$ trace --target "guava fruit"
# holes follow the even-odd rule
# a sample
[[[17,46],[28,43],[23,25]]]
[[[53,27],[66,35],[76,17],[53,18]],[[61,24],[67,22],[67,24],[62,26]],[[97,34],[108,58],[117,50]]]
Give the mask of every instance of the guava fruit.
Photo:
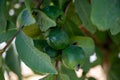
[[[50,31],[48,36],[47,41],[49,45],[50,46],[55,49],[58,50],[63,49],[68,46],[69,42],[69,38],[67,34],[64,30],[58,28]]]
[[[74,69],[77,68],[78,65],[81,67],[83,64],[85,60],[85,54],[82,48],[76,45],[71,45],[69,46],[62,51],[62,61],[65,66],[66,67],[70,69]]]

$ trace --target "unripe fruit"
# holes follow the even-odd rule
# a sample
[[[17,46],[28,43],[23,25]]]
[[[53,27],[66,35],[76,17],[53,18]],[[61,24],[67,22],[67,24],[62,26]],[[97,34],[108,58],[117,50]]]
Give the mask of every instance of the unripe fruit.
[[[61,15],[61,16],[65,14],[61,11],[63,10],[58,9],[58,7],[54,6],[48,6],[44,8],[43,11],[44,13],[52,19],[55,20]]]
[[[65,48],[62,52],[62,61],[65,66],[70,69],[75,69],[79,64],[81,68],[81,66],[82,66],[85,60],[85,56],[84,52],[82,48],[75,45],[70,45],[69,47]]]
[[[69,42],[69,38],[66,32],[58,28],[57,29],[51,30],[49,33],[47,40],[48,44],[53,48],[57,50],[63,49],[68,46]]]

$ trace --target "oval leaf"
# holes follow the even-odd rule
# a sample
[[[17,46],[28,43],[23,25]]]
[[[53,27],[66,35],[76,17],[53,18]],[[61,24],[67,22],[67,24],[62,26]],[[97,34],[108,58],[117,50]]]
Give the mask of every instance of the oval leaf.
[[[82,47],[87,57],[88,56],[89,56],[93,54],[95,49],[95,45],[93,40],[91,39],[93,38],[88,37],[76,36],[74,37],[73,37],[71,41],[74,43],[77,43],[78,46]]]
[[[17,19],[17,27],[20,27],[21,25],[28,26],[35,23],[36,22],[34,18],[28,9],[24,9],[19,15]]]
[[[37,11],[39,10],[35,11],[39,14],[36,15],[36,20],[39,27],[40,27],[41,31],[45,31],[49,29],[51,27],[55,27],[56,26],[56,22],[48,17],[46,14],[41,11]]]
[[[31,12],[31,10],[32,0],[25,0],[25,4],[27,9]]]
[[[20,57],[23,61],[28,66],[34,71],[38,73],[47,73],[56,74],[57,72],[53,66],[52,65],[50,59],[50,57],[45,54],[46,53],[41,52],[37,49],[34,47],[32,39],[28,37],[23,33],[21,32],[17,37],[15,43],[16,43],[16,47],[19,55]]]
[[[76,11],[74,3],[71,3],[66,14],[67,19],[65,20],[67,21],[68,18],[69,19],[73,22],[74,22],[75,25],[76,23],[77,27],[81,25],[82,24],[80,19]]]
[[[111,33],[114,35],[120,32],[119,25],[120,27],[120,13],[119,15],[120,11],[120,0],[113,0],[115,1],[111,0],[107,1],[109,0],[93,0],[92,3],[93,1],[92,6],[91,18],[94,25],[95,24],[99,30],[106,30],[110,29]],[[106,5],[103,5],[104,4]]]
[[[21,73],[20,60],[13,46],[13,44],[6,53],[5,61],[7,65],[10,69],[11,70],[18,75],[19,79],[21,80]]]
[[[96,28],[92,23],[90,19],[90,15],[91,7],[87,0],[75,0],[75,6],[78,14],[82,22],[87,30],[92,33],[95,33],[96,29]]]
[[[5,30],[7,24],[4,12],[4,8],[6,5],[5,4],[5,0],[0,0],[0,34],[1,32],[1,31]]]

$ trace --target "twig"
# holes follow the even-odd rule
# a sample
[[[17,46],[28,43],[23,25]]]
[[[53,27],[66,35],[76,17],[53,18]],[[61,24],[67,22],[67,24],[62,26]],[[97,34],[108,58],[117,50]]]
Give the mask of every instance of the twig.
[[[66,15],[69,8],[72,1],[73,0],[70,0],[67,5],[65,9],[65,15]]]
[[[24,26],[23,24],[22,26],[20,26],[18,30],[9,41],[8,41],[6,46],[1,50],[0,51],[1,54],[6,51],[6,50],[12,42],[14,39],[19,33]]]
[[[59,74],[59,59],[57,59],[55,65],[55,67]],[[54,80],[57,80],[58,76],[59,75],[55,75]]]

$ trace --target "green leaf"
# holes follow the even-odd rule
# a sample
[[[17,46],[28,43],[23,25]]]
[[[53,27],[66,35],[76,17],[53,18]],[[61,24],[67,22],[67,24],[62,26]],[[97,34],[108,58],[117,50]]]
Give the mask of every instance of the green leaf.
[[[7,21],[6,31],[7,30],[12,30],[16,29],[16,25],[11,21]]]
[[[23,33],[21,32],[16,38],[16,42],[15,40],[17,50],[20,57],[23,61],[28,66],[34,71],[38,73],[46,73],[57,74],[57,72],[51,63],[50,58],[49,56],[48,56],[44,53],[35,48],[33,43],[32,39],[28,37]]]
[[[95,50],[96,55],[97,59],[93,62],[91,63],[91,67],[93,67],[97,65],[102,65],[104,61],[104,58],[103,53],[100,48],[96,47]]]
[[[82,69],[83,69],[85,73],[87,73],[91,67],[91,63],[90,62],[89,57],[87,57],[82,67]]]
[[[34,46],[38,49],[42,51],[44,50],[44,49],[48,44],[46,40],[37,39],[35,40],[34,41]]]
[[[1,13],[1,15],[0,15],[0,33],[5,30],[6,24],[8,24],[6,23],[6,20],[3,14]],[[1,11],[0,11],[1,12]]]
[[[95,24],[99,30],[103,30],[104,31],[110,29],[111,33],[114,35],[115,35],[120,32],[119,25],[120,27],[120,13],[119,15],[120,11],[120,0],[113,0],[115,1],[111,0],[107,1],[109,0],[93,0],[92,2],[92,6],[91,19],[94,25]],[[106,5],[103,5],[104,4]]]
[[[69,2],[69,0],[53,0],[51,1],[55,4],[54,5],[58,7],[59,9],[64,10],[64,9],[66,6],[66,4],[64,4]]]
[[[31,10],[32,0],[25,0],[25,4],[27,9],[31,12]]]
[[[24,9],[19,15],[17,19],[17,27],[20,27],[21,25],[28,26],[35,23],[36,22],[34,18],[31,13],[30,13],[28,9]]]
[[[37,11],[39,10],[35,11],[37,12],[36,19],[38,26],[39,26],[41,31],[45,31],[52,27],[55,27],[56,26],[56,22],[48,17],[46,14],[41,11]]]
[[[5,80],[4,75],[2,68],[1,66],[0,68],[0,80]]]
[[[69,6],[68,10],[66,14],[67,19],[66,20],[67,22],[69,18],[72,23],[73,21],[75,25],[76,24],[77,27],[80,27],[81,23],[82,24],[78,15],[76,11],[74,3],[71,3]]]
[[[63,74],[60,73],[58,76],[58,79],[56,80],[69,80],[71,79],[67,76],[69,75]]]
[[[87,79],[89,80],[97,80],[95,78],[91,77],[89,78]]]
[[[10,69],[11,70],[18,75],[19,79],[20,80],[21,80],[21,73],[20,60],[17,53],[14,48],[13,45],[9,48],[9,49],[6,54],[5,61],[7,65]]]
[[[42,34],[37,24],[35,23],[36,24],[32,24],[28,26],[26,26],[22,29],[25,34],[30,37],[34,39],[40,36],[42,36]]]
[[[83,76],[78,80],[86,80],[86,78],[87,77]]]
[[[17,30],[16,29],[15,23],[14,25],[11,21],[7,21],[6,31],[5,29],[5,31],[1,31],[0,36],[0,43],[5,41],[6,42],[14,35]]]
[[[92,33],[95,33],[96,29],[96,28],[92,23],[90,19],[91,6],[90,5],[88,1],[86,0],[75,0],[75,6],[78,14],[83,24],[88,31]]]
[[[93,54],[95,49],[95,45],[93,39],[89,37],[76,36],[72,38],[71,41],[73,43],[77,43],[78,46],[82,47],[86,55],[86,57],[88,57]]]
[[[2,66],[2,57],[0,55],[0,69]]]
[[[54,80],[55,75],[48,75],[48,76],[42,79],[39,80]]]
[[[2,65],[2,57],[0,55],[0,80],[5,80],[4,77],[4,75]]]
[[[5,30],[7,24],[6,19],[4,13],[5,1],[6,0],[0,0],[0,33],[4,30]]]
[[[120,33],[116,34],[118,35],[110,35],[110,36],[115,43],[116,44],[120,46]]]
[[[107,77],[108,75],[108,80],[120,80],[120,73],[119,75],[120,71],[119,69],[120,67],[120,57],[119,59],[117,55],[114,59],[114,60],[110,65],[109,71]]]
[[[70,38],[71,37],[76,36],[83,35],[83,34],[75,23],[71,20],[67,19],[63,27],[64,27],[65,32],[66,31]]]
[[[62,65],[61,69],[61,73],[66,74],[67,74],[67,75],[69,78],[69,80],[79,80],[79,79],[76,74],[74,70],[71,70],[67,68]],[[66,80],[66,79],[65,78],[65,80]]]
[[[0,35],[0,44],[2,42],[6,42],[15,34],[16,30],[9,30],[5,32],[2,32]]]
[[[42,6],[44,6],[45,7],[50,5],[51,1],[52,0],[43,0]]]

